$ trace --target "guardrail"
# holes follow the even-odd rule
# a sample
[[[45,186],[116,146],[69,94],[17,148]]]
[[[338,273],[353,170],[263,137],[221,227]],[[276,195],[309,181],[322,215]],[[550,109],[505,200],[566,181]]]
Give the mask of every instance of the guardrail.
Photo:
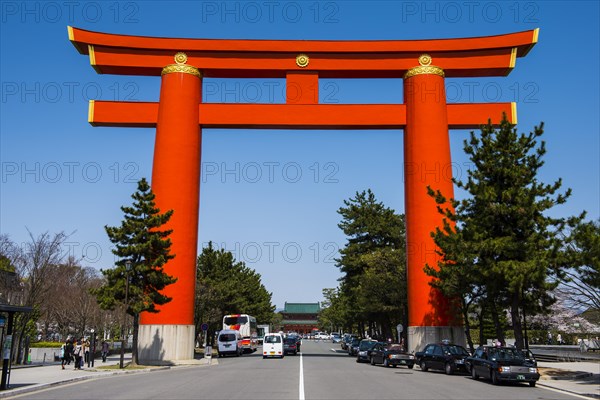
[[[532,352],[537,360],[550,362],[554,361],[561,362],[570,362],[585,361],[600,362],[600,353],[585,351],[581,351],[580,346],[572,345],[530,345],[529,348]]]

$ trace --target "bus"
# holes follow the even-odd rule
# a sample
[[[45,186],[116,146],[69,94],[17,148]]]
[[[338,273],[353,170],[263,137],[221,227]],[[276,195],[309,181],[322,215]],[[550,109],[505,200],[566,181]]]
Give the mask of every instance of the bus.
[[[243,338],[242,342],[242,346],[245,352],[255,352],[257,349],[257,324],[255,318],[246,314],[235,314],[223,316],[223,329],[227,329],[238,330]]]

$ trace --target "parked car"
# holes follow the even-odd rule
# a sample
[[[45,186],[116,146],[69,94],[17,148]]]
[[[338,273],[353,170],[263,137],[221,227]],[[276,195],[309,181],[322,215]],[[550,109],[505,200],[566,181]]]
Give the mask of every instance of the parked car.
[[[386,367],[395,367],[398,365],[404,365],[411,369],[414,367],[415,361],[415,355],[404,352],[403,345],[391,343],[377,343],[371,351],[370,360],[371,365],[382,364]]]
[[[332,343],[339,343],[341,341],[341,337],[339,333],[337,332],[332,332],[330,336],[332,341]]]
[[[330,337],[327,333],[323,332],[317,332],[315,335],[315,340],[326,340],[330,339]]]
[[[341,342],[341,346],[342,350],[348,350],[348,345],[351,341],[353,337],[355,337],[357,336],[347,333],[343,335]]]
[[[296,355],[298,351],[297,342],[297,341],[296,337],[292,336],[287,336],[289,337],[285,337],[283,342],[284,354],[288,354],[290,353]]]
[[[444,370],[446,374],[450,375],[457,371],[468,372],[465,363],[465,359],[470,356],[470,355],[465,348],[459,345],[451,344],[447,342],[439,343],[427,344],[423,351],[417,352],[415,354],[416,360],[422,370],[435,369]]]
[[[535,361],[525,358],[523,353],[514,348],[509,347],[480,346],[475,352],[472,357],[468,357],[466,361],[470,369],[472,378],[477,379],[483,377],[491,380],[492,384],[497,385],[504,381],[521,382],[527,382],[531,387],[535,386],[540,377]]]
[[[296,341],[297,352],[299,352],[301,351],[302,337],[299,335],[294,334],[296,335],[292,335],[289,337],[293,337]]]
[[[361,339],[354,337],[348,345],[348,354],[349,356],[353,356],[357,355],[359,346]]]
[[[369,362],[371,355],[371,351],[376,344],[381,343],[374,340],[368,339],[364,339],[360,341],[357,353],[357,357],[356,362]]]

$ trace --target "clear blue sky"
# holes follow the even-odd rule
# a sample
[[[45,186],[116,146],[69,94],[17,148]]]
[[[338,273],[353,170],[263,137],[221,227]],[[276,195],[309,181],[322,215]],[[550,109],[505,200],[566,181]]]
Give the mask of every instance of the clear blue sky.
[[[446,81],[449,102],[517,101],[519,130],[527,132],[544,120],[548,153],[539,178],[548,184],[560,177],[574,192],[568,204],[552,211],[555,215],[568,216],[587,209],[590,220],[600,217],[599,66],[599,2],[553,2],[284,1],[270,2],[181,1],[73,2],[1,1],[0,70],[1,91],[0,108],[0,231],[19,243],[27,240],[27,228],[36,235],[46,231],[71,233],[65,250],[97,269],[110,267],[114,261],[103,225],[119,225],[123,215],[118,207],[129,204],[138,179],[151,176],[154,129],[94,128],[87,123],[88,99],[158,101],[160,78],[97,75],[86,57],[78,54],[67,38],[67,25],[110,33],[174,37],[261,39],[395,40],[485,36],[540,28],[539,42],[527,57],[518,59],[516,67],[508,77]],[[322,288],[336,286],[339,275],[333,259],[346,240],[337,225],[340,220],[337,210],[354,192],[372,188],[378,199],[401,214],[404,210],[402,131],[268,131],[203,130],[203,142],[199,245],[211,240],[222,245],[259,272],[278,309],[288,302],[320,302]],[[321,81],[321,101],[345,103],[402,103],[402,81],[396,80]],[[240,80],[231,82],[204,79],[204,100],[209,102],[234,101],[284,102],[285,81]],[[469,165],[461,146],[469,131],[451,131],[452,161],[466,169]]]

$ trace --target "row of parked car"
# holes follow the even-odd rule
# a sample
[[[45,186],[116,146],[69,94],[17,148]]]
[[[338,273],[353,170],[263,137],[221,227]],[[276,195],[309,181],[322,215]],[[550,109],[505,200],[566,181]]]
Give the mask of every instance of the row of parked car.
[[[368,362],[372,365],[381,364],[386,367],[396,367],[400,365],[413,369],[415,362],[415,356],[406,352],[401,344],[381,342],[370,339],[361,339],[353,335],[344,335],[341,340],[341,347],[348,352],[348,356],[356,356],[356,362]]]
[[[349,356],[356,356],[356,362],[367,362],[373,365],[381,364],[386,367],[405,366],[412,369],[416,363],[424,373],[430,369],[443,371],[449,375],[456,373],[470,374],[473,379],[483,378],[488,379],[495,385],[505,382],[527,382],[531,387],[535,386],[540,377],[536,362],[531,351],[520,351],[513,347],[493,346],[479,346],[472,356],[464,347],[447,342],[427,344],[424,349],[413,354],[405,351],[402,345],[393,343],[387,343],[369,339],[361,339],[353,335],[345,335],[341,341],[341,348],[347,351]]]

